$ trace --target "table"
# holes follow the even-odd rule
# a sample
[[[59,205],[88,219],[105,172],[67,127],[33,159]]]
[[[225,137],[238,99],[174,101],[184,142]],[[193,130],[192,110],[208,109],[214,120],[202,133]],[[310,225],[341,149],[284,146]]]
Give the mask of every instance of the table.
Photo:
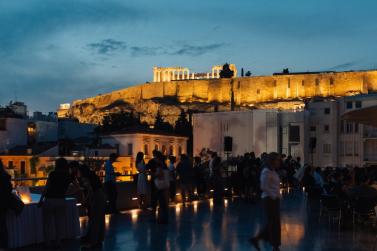
[[[22,247],[34,244],[43,243],[44,241],[42,208],[38,208],[37,204],[41,195],[32,194],[32,202],[25,205],[21,215],[17,216],[12,212],[9,212],[6,219],[8,232],[9,243],[9,247],[12,248]],[[67,198],[66,201],[67,206],[66,209],[66,214],[61,217],[65,217],[64,223],[65,221],[64,229],[61,230],[63,234],[62,239],[72,239],[80,237],[80,226],[79,215],[76,203],[76,199],[72,198]]]

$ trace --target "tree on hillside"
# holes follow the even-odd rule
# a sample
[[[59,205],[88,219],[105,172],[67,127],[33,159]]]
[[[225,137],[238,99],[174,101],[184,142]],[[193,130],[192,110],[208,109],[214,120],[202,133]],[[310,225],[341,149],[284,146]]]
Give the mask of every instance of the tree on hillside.
[[[229,65],[230,64],[226,63],[223,65],[223,69],[220,72],[220,78],[232,78],[234,75],[234,71],[231,70]]]
[[[171,124],[169,123],[164,121],[163,116],[162,118],[161,114],[159,110],[156,115],[156,116],[154,124],[154,129],[168,132],[172,132],[173,130],[173,128]]]
[[[176,132],[177,133],[188,136],[192,134],[192,126],[190,122],[187,118],[187,116],[186,112],[182,109],[180,114],[175,124],[175,128],[174,128]]]
[[[140,127],[145,125],[141,123],[139,116],[135,116],[133,112],[126,112],[122,111],[118,113],[112,113],[107,115],[103,118],[101,126],[97,129],[97,131],[102,132],[111,132],[124,129],[135,127]]]
[[[245,76],[250,77],[252,75],[251,71],[247,71],[245,75]]]

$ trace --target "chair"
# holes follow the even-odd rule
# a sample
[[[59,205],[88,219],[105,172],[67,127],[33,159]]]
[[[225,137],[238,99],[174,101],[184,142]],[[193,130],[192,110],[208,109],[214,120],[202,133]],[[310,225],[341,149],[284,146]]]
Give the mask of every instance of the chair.
[[[355,198],[351,200],[352,213],[353,217],[353,222],[354,226],[356,222],[359,218],[369,219],[374,216],[375,216],[375,210],[376,202],[374,199],[366,197],[355,197]]]
[[[331,219],[337,218],[338,222],[338,227],[340,227],[342,216],[342,209],[341,204],[337,196],[333,195],[321,195],[320,202],[320,217],[322,217],[323,216],[323,212],[326,212],[328,217],[329,223],[331,222]]]

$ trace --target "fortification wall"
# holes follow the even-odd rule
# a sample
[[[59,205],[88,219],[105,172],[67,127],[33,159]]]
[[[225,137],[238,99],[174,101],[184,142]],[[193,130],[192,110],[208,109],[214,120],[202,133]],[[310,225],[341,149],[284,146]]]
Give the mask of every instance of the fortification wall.
[[[266,102],[309,98],[315,96],[344,96],[377,91],[377,71],[362,71],[358,72],[321,73],[315,74],[298,74],[266,76],[246,77],[227,79],[185,80],[142,84],[105,94],[80,100],[74,101],[71,110],[71,114],[82,121],[89,122],[93,122],[85,117],[93,116],[97,123],[101,118],[102,114],[97,111],[101,110],[102,113],[114,111],[113,107],[109,108],[110,105],[119,102],[145,110],[151,117],[158,109],[159,103],[148,103],[144,101],[159,98],[174,97],[180,102],[175,106],[180,106],[180,103],[188,103],[193,102],[206,104],[206,109],[208,109],[208,103],[230,103],[233,90],[235,104],[240,106],[247,105],[253,105]],[[153,106],[153,111],[144,106]]]

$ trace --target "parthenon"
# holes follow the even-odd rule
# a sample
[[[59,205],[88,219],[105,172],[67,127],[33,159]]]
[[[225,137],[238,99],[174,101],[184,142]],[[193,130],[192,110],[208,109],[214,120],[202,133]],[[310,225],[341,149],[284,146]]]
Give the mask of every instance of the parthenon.
[[[180,67],[153,67],[153,82],[168,82],[176,80],[181,80],[204,79],[215,79],[220,78],[220,70],[221,72],[223,66],[221,65],[217,65],[212,67],[212,71],[211,72],[203,73],[195,73],[191,72],[190,74],[190,68]],[[234,77],[237,77],[237,69],[235,65],[231,64],[229,65],[230,69],[234,71]]]

